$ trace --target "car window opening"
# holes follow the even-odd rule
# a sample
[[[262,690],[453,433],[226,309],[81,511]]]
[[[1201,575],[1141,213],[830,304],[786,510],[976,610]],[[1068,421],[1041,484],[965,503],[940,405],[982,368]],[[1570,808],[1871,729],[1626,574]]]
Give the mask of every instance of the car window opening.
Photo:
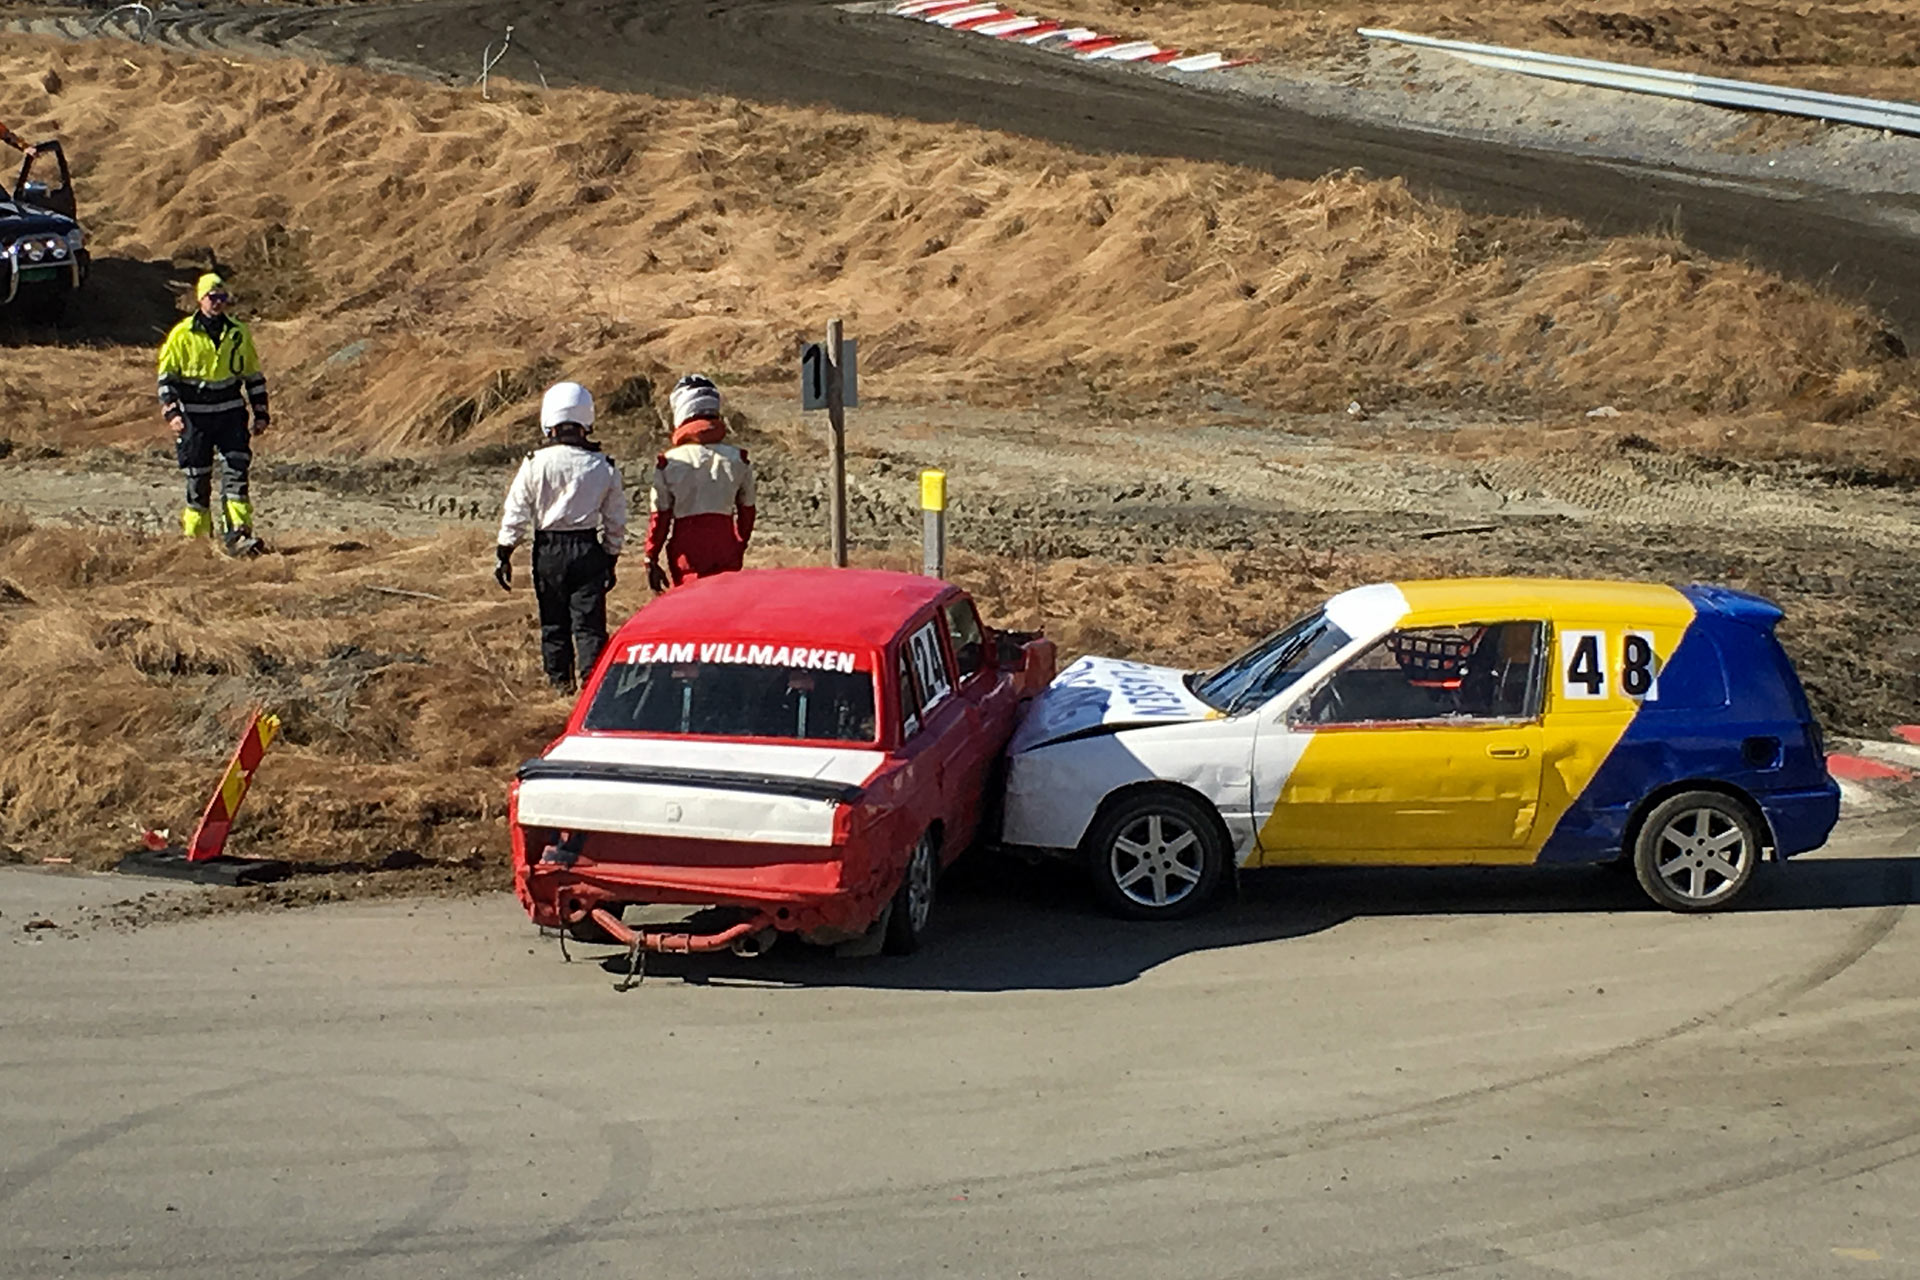
[[[873,743],[876,737],[873,675],[866,671],[841,672],[799,667],[728,663],[654,663],[615,663],[606,670],[582,726],[595,731]]]
[[[985,644],[983,631],[975,608],[971,600],[959,599],[949,603],[945,609],[952,648],[960,680],[964,683],[984,667]]]
[[[898,656],[897,673],[901,719],[901,735],[903,740],[912,737],[919,729],[922,703],[908,653],[903,649]]]
[[[1302,720],[1312,724],[1376,724],[1414,721],[1525,720],[1540,714],[1545,625],[1538,622],[1505,622],[1496,624],[1405,629],[1393,633],[1355,657],[1314,691]]]

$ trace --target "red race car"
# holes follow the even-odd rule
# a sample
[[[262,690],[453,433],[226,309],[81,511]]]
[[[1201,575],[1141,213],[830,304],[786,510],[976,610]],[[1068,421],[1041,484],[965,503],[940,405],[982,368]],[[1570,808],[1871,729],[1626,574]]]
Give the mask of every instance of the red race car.
[[[645,951],[761,951],[782,931],[825,943],[878,938],[894,954],[916,950],[928,925],[937,874],[973,841],[997,787],[999,764],[1023,702],[1046,687],[1054,673],[1054,647],[1044,638],[988,630],[966,592],[938,578],[835,568],[739,571],[689,583],[652,601],[613,636],[560,738],[520,769],[510,791],[509,815],[516,890],[537,924],[626,943],[637,970]],[[635,903],[712,907],[670,930],[628,927],[622,909]]]

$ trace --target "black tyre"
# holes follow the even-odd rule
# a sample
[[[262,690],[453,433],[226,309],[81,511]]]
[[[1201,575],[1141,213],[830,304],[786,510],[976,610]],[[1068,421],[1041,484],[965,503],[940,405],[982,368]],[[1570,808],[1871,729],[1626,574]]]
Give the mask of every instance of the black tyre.
[[[883,942],[883,951],[890,955],[914,954],[921,946],[930,924],[939,873],[939,847],[934,833],[930,830],[924,833],[911,852],[899,887],[891,902]]]
[[[1631,855],[1639,885],[1659,905],[1677,912],[1704,912],[1724,908],[1736,900],[1750,884],[1762,853],[1761,829],[1748,807],[1730,796],[1707,790],[1674,795],[1653,808],[1640,826]]]
[[[1130,919],[1167,920],[1186,917],[1208,905],[1225,877],[1230,852],[1216,816],[1205,804],[1179,791],[1139,792],[1108,807],[1095,819],[1083,847],[1097,897],[1110,912]]]

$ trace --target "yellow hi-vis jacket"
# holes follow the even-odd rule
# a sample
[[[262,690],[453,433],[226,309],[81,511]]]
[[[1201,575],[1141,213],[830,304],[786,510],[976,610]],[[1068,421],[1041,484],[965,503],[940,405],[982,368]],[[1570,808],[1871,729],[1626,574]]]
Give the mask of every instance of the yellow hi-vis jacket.
[[[222,317],[219,326],[197,311],[171,329],[158,355],[158,392],[164,414],[194,417],[251,408],[256,425],[264,425],[269,415],[265,380],[248,326],[233,317]]]

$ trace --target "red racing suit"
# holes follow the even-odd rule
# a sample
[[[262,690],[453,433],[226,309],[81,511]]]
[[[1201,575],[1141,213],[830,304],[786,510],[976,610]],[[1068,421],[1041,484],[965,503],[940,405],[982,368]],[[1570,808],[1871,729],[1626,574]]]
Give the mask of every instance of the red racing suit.
[[[652,488],[645,550],[650,565],[666,554],[666,570],[673,584],[741,568],[754,525],[756,494],[753,470],[746,450],[722,442],[726,428],[716,419],[693,419],[674,431],[672,448],[658,456]]]

